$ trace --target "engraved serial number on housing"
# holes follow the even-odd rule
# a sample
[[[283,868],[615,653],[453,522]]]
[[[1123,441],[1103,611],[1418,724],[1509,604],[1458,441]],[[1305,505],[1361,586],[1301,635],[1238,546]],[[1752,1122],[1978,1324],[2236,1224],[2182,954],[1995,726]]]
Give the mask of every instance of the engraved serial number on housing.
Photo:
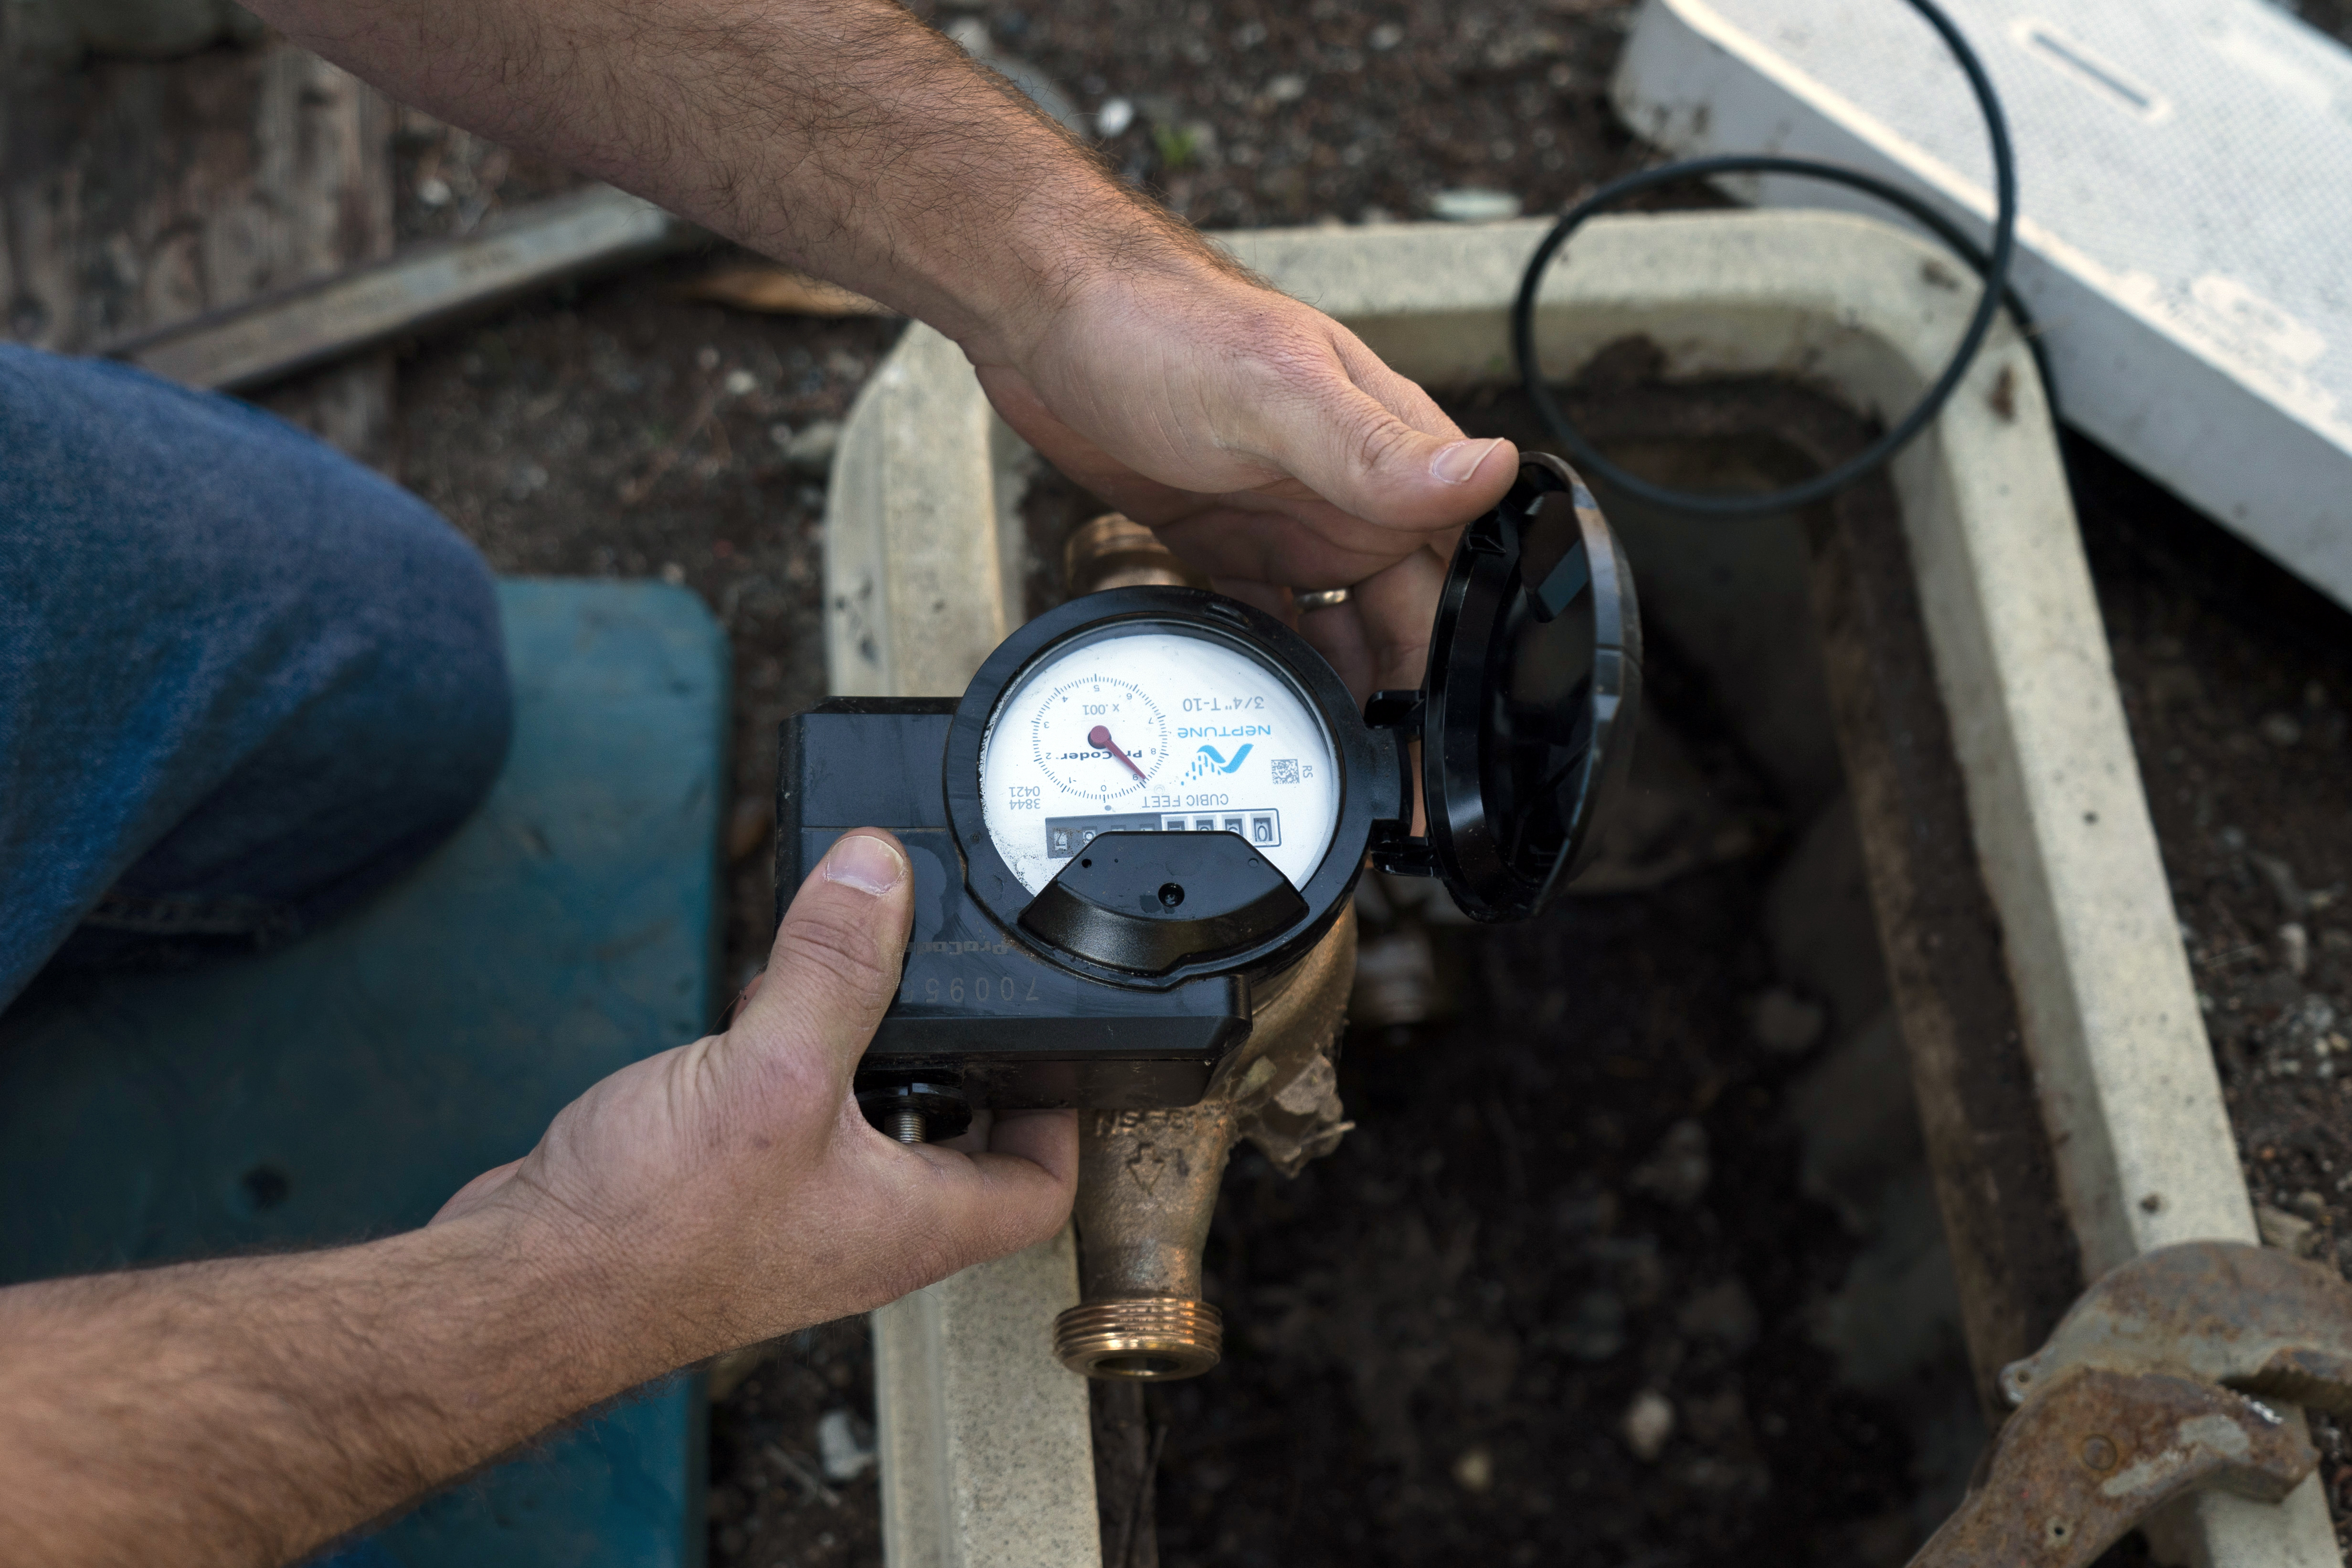
[[[1010,1005],[1037,1000],[1039,981],[982,973],[971,975],[932,976],[908,980],[901,991],[901,1000],[935,1005]]]

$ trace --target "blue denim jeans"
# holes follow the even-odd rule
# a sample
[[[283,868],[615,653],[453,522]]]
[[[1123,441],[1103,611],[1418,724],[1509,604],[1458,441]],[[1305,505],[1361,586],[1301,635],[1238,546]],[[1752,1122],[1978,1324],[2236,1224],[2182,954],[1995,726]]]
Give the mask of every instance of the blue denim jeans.
[[[509,733],[509,693],[491,577],[478,552],[419,500],[275,417],[231,399],[182,389],[130,368],[0,344],[0,1008],[47,966],[158,962],[270,947],[317,927],[413,865],[474,808],[501,766]]]

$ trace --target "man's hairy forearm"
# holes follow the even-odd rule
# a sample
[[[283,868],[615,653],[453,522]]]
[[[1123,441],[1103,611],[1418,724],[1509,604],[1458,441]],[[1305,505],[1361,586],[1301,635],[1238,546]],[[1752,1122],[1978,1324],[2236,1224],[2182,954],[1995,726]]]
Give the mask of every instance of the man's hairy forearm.
[[[982,359],[1018,359],[1024,333],[1096,271],[1215,266],[1205,247],[1177,222],[1133,195],[1001,79],[889,0],[255,0],[255,6],[297,39],[401,97],[458,123],[602,176],[752,247],[846,282],[940,328]]]
[[[606,1347],[625,1342],[583,1317],[619,1307],[594,1272],[504,1215],[488,1215],[358,1247],[301,1255],[217,1261],[0,1289],[0,1562],[64,1565],[112,1563],[254,1564],[285,1562],[505,1450],[562,1418],[662,1369],[662,1362],[621,1367]]]
[[[252,1568],[289,1562],[502,1453],[556,1422],[674,1367],[889,1301],[961,1268],[1044,1240],[1066,1220],[1076,1174],[1076,1121],[1066,1112],[1008,1116],[958,1147],[900,1145],[867,1125],[850,1095],[856,1065],[895,993],[914,899],[911,866],[893,840],[858,832],[837,843],[792,901],[765,973],[726,1032],[635,1062],[593,1086],[557,1115],[528,1156],[476,1176],[421,1230],[345,1249],[198,1264],[0,1289],[0,1565]]]

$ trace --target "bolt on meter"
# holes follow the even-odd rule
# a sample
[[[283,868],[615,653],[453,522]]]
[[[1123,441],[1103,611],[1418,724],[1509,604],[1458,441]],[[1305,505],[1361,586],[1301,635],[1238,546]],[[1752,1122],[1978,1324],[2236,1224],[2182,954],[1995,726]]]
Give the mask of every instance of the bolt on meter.
[[[860,1067],[856,1091],[871,1120],[903,1135],[953,1136],[977,1108],[1165,1109],[1195,1103],[1221,1059],[1249,1036],[1253,989],[1278,979],[1332,926],[1363,868],[1440,878],[1465,912],[1480,921],[1527,918],[1554,900],[1580,866],[1627,769],[1640,697],[1640,628],[1632,577],[1618,544],[1582,481],[1556,458],[1528,455],[1508,496],[1465,531],[1450,564],[1419,689],[1378,692],[1360,712],[1328,662],[1282,622],[1217,594],[1174,587],[1120,587],[1078,597],[1029,622],[990,656],[960,699],[835,699],[785,723],[779,783],[778,910],[837,837],[854,826],[887,826],[905,843],[916,875],[915,914],[900,988]]]

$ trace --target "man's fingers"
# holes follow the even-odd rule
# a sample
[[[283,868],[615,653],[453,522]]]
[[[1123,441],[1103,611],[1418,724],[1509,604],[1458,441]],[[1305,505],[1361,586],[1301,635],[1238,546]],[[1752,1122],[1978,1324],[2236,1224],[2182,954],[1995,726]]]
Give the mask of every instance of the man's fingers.
[[[781,924],[762,982],[731,1026],[725,1043],[730,1061],[744,1049],[805,1042],[821,1051],[821,1065],[844,1088],[896,991],[911,917],[913,875],[904,851],[895,839],[878,829],[861,829],[839,838],[800,889]]]
[[[1450,549],[1421,549],[1354,587],[1350,599],[1370,647],[1375,687],[1388,689],[1417,689],[1423,678],[1433,619],[1432,609],[1442,595]]]
[[[1430,530],[1464,523],[1496,503],[1508,489],[1517,470],[1517,450],[1503,438],[1469,439],[1412,384],[1389,371],[1346,330],[1326,322],[1327,340],[1304,340],[1286,353],[1261,357],[1233,379],[1226,425],[1253,432],[1249,446],[1316,493],[1352,516],[1389,529]]]
[[[935,1150],[906,1151],[925,1162],[922,1169],[909,1162],[896,1165],[892,1174],[907,1184],[906,1194],[924,1215],[924,1229],[946,1241],[947,1254],[935,1264],[945,1273],[1020,1250],[1053,1236],[1067,1219],[1075,1193],[1077,1162],[1076,1111],[997,1111],[990,1128],[987,1151],[968,1154]]]
[[[992,1152],[971,1157],[976,1181],[967,1190],[957,1226],[962,1257],[961,1268],[1014,1253],[1053,1237],[1069,1218],[1075,1194],[1075,1180],[1064,1180],[1033,1160]],[[1070,1138],[1075,1160],[1075,1130]]]
[[[1237,578],[1213,574],[1210,585],[1214,592],[1244,604],[1286,624],[1294,620],[1291,611],[1291,596],[1286,588],[1272,582],[1251,578]]]
[[[1221,500],[1172,521],[1141,517],[1179,556],[1212,577],[1246,579],[1299,588],[1347,587],[1385,568],[1436,534],[1374,529],[1318,500],[1245,507]]]
[[[1333,667],[1360,707],[1380,685],[1371,637],[1364,624],[1362,609],[1353,596],[1338,605],[1296,613],[1295,625],[1302,636]]]
[[[1058,1183],[1074,1190],[1076,1177],[1078,1142],[1077,1112],[1073,1110],[1024,1110],[998,1112],[990,1131],[989,1152],[993,1155],[1025,1160],[1043,1169]]]
[[[1164,372],[1149,386],[1089,387],[1095,402],[1049,404],[1048,389],[1011,366],[980,366],[981,383],[1002,416],[1062,470],[1129,515],[1156,526],[1195,510],[1203,498],[1264,497],[1277,510],[1307,514],[1314,499],[1374,529],[1429,532],[1462,524],[1499,500],[1516,473],[1517,450],[1501,438],[1469,439],[1419,386],[1391,370],[1346,329],[1298,303],[1248,288],[1216,329],[1166,349]]]

